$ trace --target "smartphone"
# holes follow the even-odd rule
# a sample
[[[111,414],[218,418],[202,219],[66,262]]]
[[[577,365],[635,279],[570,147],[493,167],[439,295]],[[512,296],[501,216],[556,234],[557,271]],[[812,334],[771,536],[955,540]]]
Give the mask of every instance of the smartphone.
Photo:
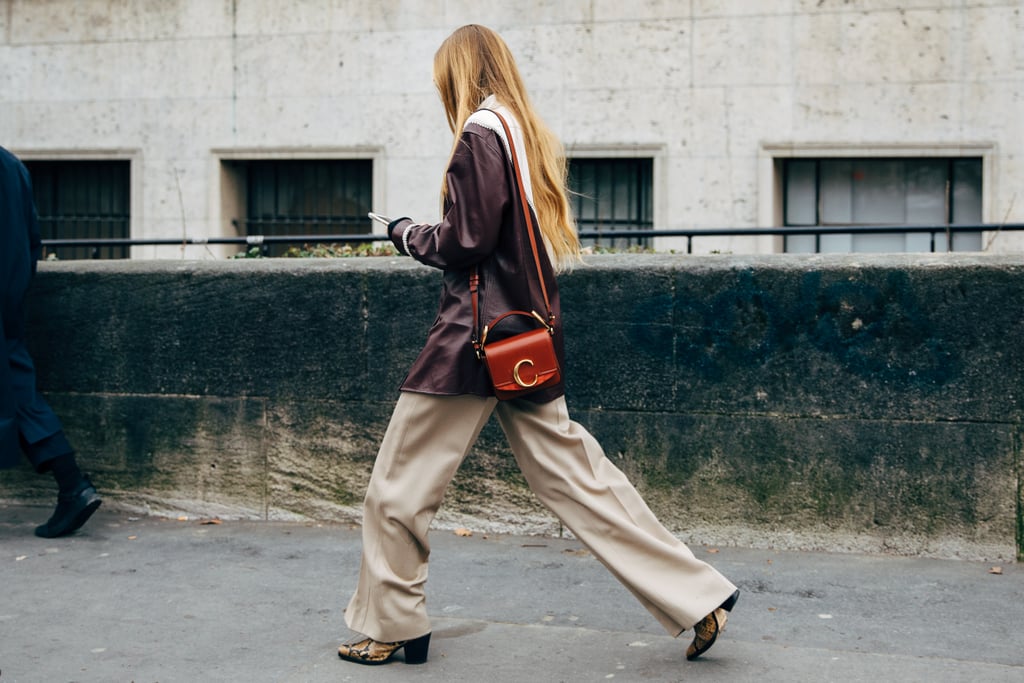
[[[371,212],[368,212],[368,217],[386,226],[392,222],[391,218]]]

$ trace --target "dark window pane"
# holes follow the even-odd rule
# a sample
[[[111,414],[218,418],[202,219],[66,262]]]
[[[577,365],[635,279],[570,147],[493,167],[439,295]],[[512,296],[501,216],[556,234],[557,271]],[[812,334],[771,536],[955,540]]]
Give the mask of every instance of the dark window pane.
[[[878,226],[972,224],[981,223],[981,158],[851,159],[793,159],[783,161],[783,195],[786,201],[784,216],[786,226],[825,225],[874,225]],[[946,235],[944,229],[931,233],[893,233],[867,232],[824,234],[816,238],[814,249],[821,253],[935,251],[946,251]],[[955,251],[980,249],[981,233],[954,235],[953,247]],[[786,241],[786,252],[806,252],[812,248],[811,238],[790,236]],[[815,222],[807,222],[816,213]]]
[[[368,234],[372,229],[366,213],[371,210],[372,184],[372,160],[260,160],[246,163],[247,179],[246,217],[243,221],[246,235],[302,236]],[[269,255],[280,255],[291,245],[273,245],[268,250]]]
[[[852,163],[851,181],[852,203],[852,223],[862,225],[896,225],[906,223],[906,208],[905,166],[903,160],[857,160]]]
[[[785,224],[794,226],[813,225],[817,224],[817,190],[816,183],[817,161],[793,160],[786,165],[785,186]]]
[[[948,163],[945,159],[931,160],[912,160],[906,160],[906,222],[910,224],[941,224],[946,222],[946,183],[948,175]]]
[[[951,223],[956,224],[980,223],[982,219],[982,166],[981,159],[960,159],[954,161],[952,165],[951,198]],[[961,233],[953,235],[953,251],[981,251],[983,246],[981,233]]]
[[[982,219],[982,165],[980,159],[962,159],[953,161],[952,168],[952,214],[951,219],[952,223],[980,223]]]
[[[569,175],[570,199],[579,230],[648,230],[653,228],[653,160],[649,158],[586,158],[569,160]],[[633,245],[648,246],[649,238],[632,238],[596,239],[590,238],[581,240],[585,244],[598,244],[620,248],[626,248]]]
[[[43,160],[24,162],[32,177],[35,200],[43,239],[66,239],[111,238],[125,239],[129,237],[130,210],[130,162],[125,160]],[[46,249],[61,259],[108,258],[128,258],[128,246],[112,247],[60,247]]]
[[[820,224],[829,225],[845,225],[853,223],[853,163],[849,160],[826,160],[820,162],[821,183],[820,188],[821,195],[820,199],[821,203]]]

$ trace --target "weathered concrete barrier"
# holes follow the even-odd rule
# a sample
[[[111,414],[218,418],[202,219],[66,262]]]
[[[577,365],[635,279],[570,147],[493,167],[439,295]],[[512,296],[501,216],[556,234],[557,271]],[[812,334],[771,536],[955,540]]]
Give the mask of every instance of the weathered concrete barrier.
[[[715,257],[596,256],[562,281],[568,349],[568,400],[575,417],[593,431],[614,461],[635,481],[661,519],[690,542],[897,552],[949,556],[1005,558],[1024,553],[1024,522],[1021,517],[1024,387],[1024,257],[971,255]],[[34,287],[29,327],[41,384],[98,484],[113,503],[160,513],[356,520],[369,471],[405,370],[417,353],[436,310],[439,274],[405,259],[43,263]],[[495,530],[558,533],[558,524],[530,495],[495,424],[491,424],[456,478],[438,522]],[[52,483],[23,469],[0,474],[0,499],[49,500]]]

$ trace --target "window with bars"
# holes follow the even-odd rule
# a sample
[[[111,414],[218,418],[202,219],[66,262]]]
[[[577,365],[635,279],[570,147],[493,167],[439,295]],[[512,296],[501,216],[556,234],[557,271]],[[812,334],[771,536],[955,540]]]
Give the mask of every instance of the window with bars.
[[[130,221],[130,160],[25,160],[25,165],[32,177],[34,197],[43,239],[128,238]],[[47,254],[54,254],[60,259],[102,258],[107,259],[127,258],[129,254],[128,246],[107,247],[57,247],[47,249]]]
[[[570,199],[579,230],[648,230],[653,228],[653,158],[574,158],[569,161],[569,179]],[[581,239],[584,245],[598,245],[625,249],[631,246],[649,246],[649,238],[599,238]]]
[[[979,224],[982,220],[982,159],[963,158],[817,159],[788,159],[783,162],[785,226],[845,225],[871,226]],[[909,252],[930,251],[971,251],[981,249],[981,233],[953,234],[952,246],[947,244],[947,234],[943,229],[932,233],[852,233],[787,236],[785,251],[792,253]]]
[[[236,217],[234,223],[246,235],[302,236],[356,234],[368,234],[372,229],[367,215],[372,203],[372,159],[313,159],[301,160],[289,159],[284,160],[260,160],[231,162],[234,174],[245,176],[239,187],[244,187],[245,199],[237,204],[245,210],[245,217]],[[271,245],[266,252],[271,256],[283,254],[292,245]]]

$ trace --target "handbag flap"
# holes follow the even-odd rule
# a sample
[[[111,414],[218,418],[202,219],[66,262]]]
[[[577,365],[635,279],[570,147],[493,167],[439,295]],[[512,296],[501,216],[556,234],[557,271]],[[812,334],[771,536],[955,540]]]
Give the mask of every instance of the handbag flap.
[[[498,396],[509,393],[522,394],[531,389],[536,390],[561,379],[552,337],[546,328],[538,328],[487,345],[484,357]]]

